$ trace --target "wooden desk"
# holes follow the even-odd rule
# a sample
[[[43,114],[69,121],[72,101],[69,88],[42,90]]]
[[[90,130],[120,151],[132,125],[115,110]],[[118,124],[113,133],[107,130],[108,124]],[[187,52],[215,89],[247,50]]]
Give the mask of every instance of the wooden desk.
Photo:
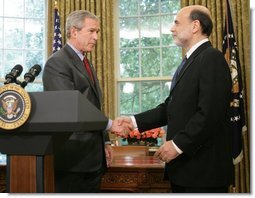
[[[108,172],[104,175],[101,186],[102,192],[140,192],[154,192],[158,193],[165,192],[170,192],[170,186],[169,181],[162,181],[164,168],[164,163],[163,163],[152,156],[148,156],[148,148],[142,147],[127,146],[126,148],[120,147],[114,147],[115,155],[112,166],[108,170]],[[6,166],[0,166],[0,192],[6,192],[6,184],[5,180],[6,176]]]
[[[145,192],[143,193],[153,192],[157,193],[164,192],[170,192],[170,186],[169,181],[163,181],[164,164],[160,161],[152,156],[129,156],[122,155],[114,157],[112,166],[108,170],[108,171],[104,176],[102,182],[101,188],[102,192]]]

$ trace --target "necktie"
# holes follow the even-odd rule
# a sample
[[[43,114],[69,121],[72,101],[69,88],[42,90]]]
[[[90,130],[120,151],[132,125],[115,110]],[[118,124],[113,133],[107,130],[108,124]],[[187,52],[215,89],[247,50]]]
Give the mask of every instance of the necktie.
[[[88,74],[92,81],[93,83],[94,81],[94,80],[92,72],[90,65],[86,56],[85,56],[83,60],[84,65]]]
[[[172,90],[172,89],[175,85],[177,81],[177,77],[178,77],[180,72],[185,64],[185,63],[187,59],[187,57],[185,56],[182,61],[181,63],[178,67],[173,77],[170,90]]]

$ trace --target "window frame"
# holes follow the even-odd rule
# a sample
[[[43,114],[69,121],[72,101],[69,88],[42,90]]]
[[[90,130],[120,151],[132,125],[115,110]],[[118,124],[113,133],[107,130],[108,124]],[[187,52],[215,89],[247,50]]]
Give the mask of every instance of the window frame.
[[[17,78],[21,81],[25,80],[24,79],[24,74],[34,65],[26,65],[26,53],[32,50],[30,49],[25,46],[26,34],[27,33],[26,28],[26,20],[42,20],[44,21],[43,34],[43,40],[44,44],[42,49],[36,49],[36,51],[41,52],[43,52],[42,59],[40,66],[43,68],[45,62],[47,57],[47,24],[48,20],[47,15],[47,10],[48,0],[44,0],[44,16],[42,17],[29,17],[25,16],[26,11],[25,8],[26,1],[24,0],[23,1],[23,7],[24,15],[19,17],[15,16],[6,15],[4,12],[4,2],[9,0],[4,0],[2,3],[3,7],[0,6],[0,10],[2,8],[0,19],[2,23],[2,28],[3,26],[2,33],[0,30],[1,37],[4,38],[5,30],[4,26],[5,28],[4,20],[7,19],[18,19],[22,20],[22,29],[24,30],[22,34],[23,43],[22,48],[6,48],[3,42],[1,47],[0,45],[0,50],[2,54],[2,57],[0,57],[0,63],[1,69],[8,67],[7,73],[4,73],[6,74],[0,76],[0,83],[4,83],[5,81],[5,76],[16,64],[20,64],[23,66],[23,70],[22,74]],[[4,61],[4,57],[6,50],[20,51],[22,54],[22,62],[18,62],[14,65],[7,65]],[[42,89],[42,74],[39,74],[34,81],[32,87],[29,86],[27,87],[28,91],[33,91],[35,86],[39,85]],[[39,63],[35,63],[33,64],[37,64]]]
[[[119,116],[124,115],[128,115],[126,114],[121,114],[120,109],[121,109],[120,92],[120,83],[127,82],[141,82],[139,83],[148,82],[157,82],[157,81],[161,83],[171,82],[173,76],[171,75],[167,76],[147,77],[141,77],[141,75],[139,75],[140,77],[131,78],[129,77],[121,77],[120,72],[120,49],[121,51],[120,42],[120,30],[119,26],[120,18],[125,18],[124,16],[120,17],[119,14],[119,0],[117,0],[116,6],[115,8],[116,12],[115,19],[117,25],[116,26],[115,34],[116,36],[115,43],[116,41],[115,60],[116,66],[115,75],[116,73],[115,82],[115,90],[118,90],[115,92],[115,96],[117,103],[115,111],[115,115]],[[167,47],[172,46],[176,47],[176,44],[172,45],[170,44],[166,46],[161,44],[163,43],[162,42],[160,38],[160,45],[156,47],[158,47],[162,48],[163,47]],[[139,72],[141,72],[141,58],[139,58]],[[170,15],[169,13],[165,14],[166,13],[158,13],[158,16]],[[161,36],[162,34],[162,30],[161,23],[162,25],[161,21],[159,26],[160,34]],[[162,52],[160,52],[160,64],[162,64]],[[141,46],[140,41],[139,44],[138,49],[140,50],[145,48]],[[139,39],[141,39],[141,29],[139,26]],[[137,15],[138,18],[144,17],[144,15]],[[160,72],[162,75],[162,66],[160,66]],[[140,88],[139,92],[140,96],[142,94],[141,91],[142,91]],[[175,17],[177,13],[172,13]],[[146,15],[146,17],[151,16],[151,15]],[[141,111],[141,104],[140,106],[140,113]],[[180,61],[181,59],[181,53],[180,55]],[[161,90],[161,96],[162,94],[162,88]],[[169,33],[170,31],[170,26],[169,28]],[[141,97],[138,98],[141,100]],[[159,104],[155,104],[155,106],[157,105]],[[152,46],[155,47],[157,46]]]

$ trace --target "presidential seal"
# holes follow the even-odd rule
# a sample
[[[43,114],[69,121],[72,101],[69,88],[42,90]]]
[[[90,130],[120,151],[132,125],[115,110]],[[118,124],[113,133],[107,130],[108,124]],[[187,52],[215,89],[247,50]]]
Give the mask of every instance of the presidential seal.
[[[30,97],[26,91],[21,87],[17,85],[13,84],[8,84],[1,87],[0,88],[0,128],[7,130],[12,130],[17,128],[24,124],[27,120],[30,114],[31,108],[31,102]]]

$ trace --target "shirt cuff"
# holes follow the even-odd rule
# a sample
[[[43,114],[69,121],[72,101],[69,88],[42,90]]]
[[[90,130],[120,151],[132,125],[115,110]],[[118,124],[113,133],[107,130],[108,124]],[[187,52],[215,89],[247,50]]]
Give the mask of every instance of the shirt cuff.
[[[130,116],[132,123],[134,128],[137,128],[137,125],[136,120],[134,116]]]
[[[173,141],[172,139],[171,141],[174,147],[179,154],[182,154],[184,152],[182,150],[177,147],[177,146]]]
[[[112,126],[112,120],[110,119],[109,118],[107,126],[105,130],[108,131]]]

